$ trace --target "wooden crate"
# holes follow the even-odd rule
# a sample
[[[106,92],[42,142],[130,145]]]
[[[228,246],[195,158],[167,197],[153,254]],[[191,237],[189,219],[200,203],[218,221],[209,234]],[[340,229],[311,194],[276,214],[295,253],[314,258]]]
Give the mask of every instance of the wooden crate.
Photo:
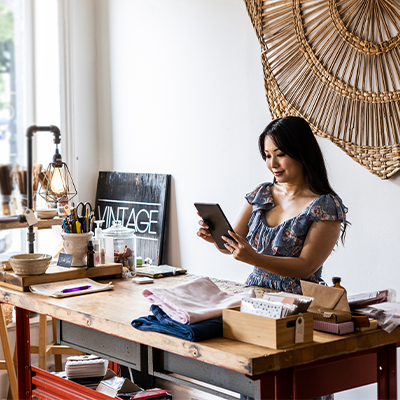
[[[19,291],[29,291],[29,285],[58,282],[75,279],[89,278],[94,279],[104,279],[122,277],[122,264],[116,263],[108,263],[95,267],[89,268],[85,267],[77,268],[66,268],[58,266],[50,266],[46,272],[46,273],[40,275],[20,276],[11,271],[4,271],[0,270],[0,286],[4,286]]]
[[[295,325],[298,315],[289,316],[284,318],[276,319],[240,312],[240,307],[236,307],[223,310],[223,336],[227,338],[271,348],[278,349],[290,346],[295,345]],[[304,323],[304,342],[308,342],[313,341],[313,317],[312,313],[303,313]]]

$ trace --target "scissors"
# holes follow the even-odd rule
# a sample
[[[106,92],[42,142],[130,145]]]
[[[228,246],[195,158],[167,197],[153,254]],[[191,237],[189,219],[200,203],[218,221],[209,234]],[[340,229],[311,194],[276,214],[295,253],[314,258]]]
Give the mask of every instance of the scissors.
[[[78,218],[79,222],[83,225],[84,225],[84,230],[82,231],[89,232],[90,228],[89,221],[92,217],[93,211],[91,204],[88,202],[82,203],[84,202],[79,202],[76,206],[76,211]],[[79,213],[79,208],[81,205],[81,209],[82,213]]]

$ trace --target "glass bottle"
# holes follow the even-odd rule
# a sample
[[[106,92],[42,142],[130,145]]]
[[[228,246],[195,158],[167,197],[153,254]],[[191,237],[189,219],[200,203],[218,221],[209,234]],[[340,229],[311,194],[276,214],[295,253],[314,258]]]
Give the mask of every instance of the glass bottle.
[[[100,258],[100,240],[95,238],[93,239],[94,255],[94,265],[95,267],[100,266],[101,263]]]
[[[341,277],[332,277],[333,287],[344,290],[347,290],[342,286],[340,285],[341,279]]]
[[[94,267],[95,265],[94,249],[92,240],[89,240],[88,242],[87,259],[87,267]]]

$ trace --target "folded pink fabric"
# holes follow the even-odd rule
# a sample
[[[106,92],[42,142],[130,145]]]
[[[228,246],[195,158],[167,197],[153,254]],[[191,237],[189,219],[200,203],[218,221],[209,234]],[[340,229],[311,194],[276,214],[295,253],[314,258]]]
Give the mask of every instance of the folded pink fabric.
[[[222,316],[222,310],[229,307],[239,306],[243,297],[255,297],[254,289],[250,289],[249,291],[233,295],[222,291],[207,277],[203,277],[168,289],[158,288],[152,290],[146,289],[142,293],[150,302],[158,306],[172,319],[184,324],[193,324],[208,319]]]

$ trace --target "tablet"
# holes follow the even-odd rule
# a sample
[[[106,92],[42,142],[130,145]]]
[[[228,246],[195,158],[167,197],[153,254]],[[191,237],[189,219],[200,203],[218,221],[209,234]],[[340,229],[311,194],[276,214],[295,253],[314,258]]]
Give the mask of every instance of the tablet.
[[[209,230],[219,249],[226,250],[225,244],[226,242],[220,237],[223,236],[228,237],[232,239],[228,233],[228,229],[233,232],[232,228],[218,203],[194,203],[195,206],[199,214],[204,221],[209,227]]]

